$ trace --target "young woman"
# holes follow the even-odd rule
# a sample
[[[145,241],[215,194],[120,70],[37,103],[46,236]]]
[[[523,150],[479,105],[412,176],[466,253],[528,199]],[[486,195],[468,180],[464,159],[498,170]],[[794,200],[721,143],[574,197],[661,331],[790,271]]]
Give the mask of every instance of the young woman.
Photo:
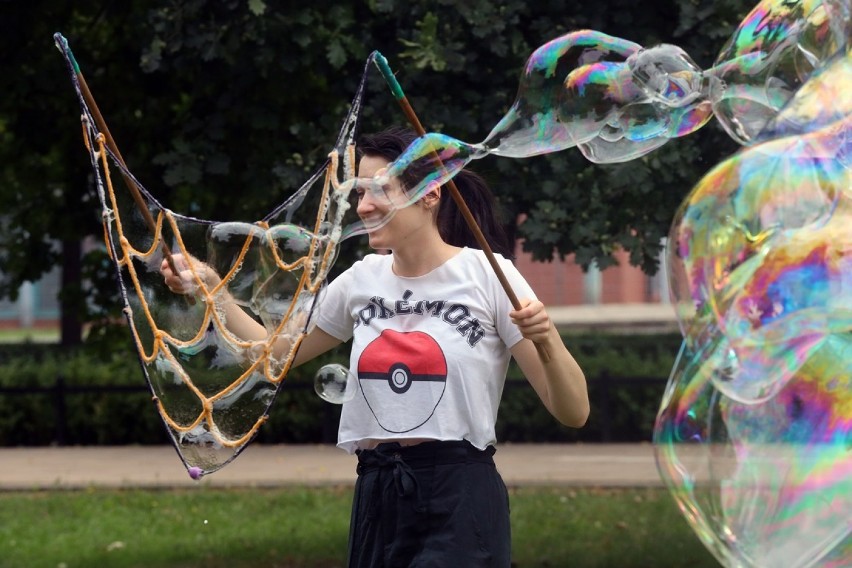
[[[448,192],[434,187],[413,204],[397,211],[385,225],[368,233],[370,247],[392,252],[366,256],[331,282],[323,298],[316,328],[303,340],[294,364],[301,363],[352,339],[350,370],[359,382],[359,395],[343,405],[338,441],[340,448],[358,455],[358,472],[349,537],[349,567],[435,566],[508,567],[511,561],[508,493],[493,461],[497,412],[510,357],[515,360],[549,412],[563,424],[580,428],[588,417],[589,405],[584,374],[567,350],[543,306],[511,263],[498,254],[502,268],[524,307],[515,311],[485,256],[480,250]],[[465,170],[454,179],[494,251],[509,256],[510,250],[492,209],[493,199],[483,179]],[[361,138],[358,177],[372,178],[400,155],[416,137],[410,131],[393,129]],[[404,180],[392,180],[387,201],[359,189],[357,213],[366,223],[385,218],[395,192],[404,192]],[[263,338],[266,332],[236,306],[227,307],[230,330],[246,338]],[[167,285],[181,293],[185,280],[162,267]],[[541,344],[549,354],[548,362],[541,361],[534,344]]]

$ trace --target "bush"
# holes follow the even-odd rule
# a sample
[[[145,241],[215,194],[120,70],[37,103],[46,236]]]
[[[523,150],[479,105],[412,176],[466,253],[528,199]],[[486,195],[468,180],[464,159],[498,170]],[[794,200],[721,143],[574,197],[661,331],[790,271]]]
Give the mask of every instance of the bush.
[[[0,445],[44,445],[52,443],[83,444],[140,443],[161,443],[167,440],[165,432],[152,408],[151,396],[144,382],[139,362],[133,354],[117,353],[107,360],[84,351],[76,352],[44,349],[17,356],[4,352],[0,369]],[[89,387],[101,387],[102,391],[90,391]]]
[[[72,352],[53,346],[4,346],[0,351],[0,446],[64,444],[86,445],[163,444],[170,439],[154,407],[138,361],[128,341],[123,347],[106,348],[94,344]],[[515,365],[510,368],[497,425],[497,435],[500,442],[650,441],[654,420],[680,340],[678,336],[565,336],[565,341],[587,375],[592,411],[588,424],[582,430],[562,427],[549,415]],[[266,443],[333,443],[341,408],[324,402],[313,392],[313,375],[323,364],[348,362],[348,346],[343,346],[291,372],[271,408],[267,423],[260,429],[257,440]],[[86,390],[100,386],[104,390]]]
[[[526,442],[563,442],[570,441],[593,442],[628,442],[651,441],[654,421],[661,401],[668,375],[673,365],[682,338],[678,335],[576,335],[564,334],[563,339],[586,375],[589,391],[591,411],[587,424],[581,429],[568,428],[560,425],[550,416],[515,364],[510,369],[497,424],[497,438],[501,441]]]

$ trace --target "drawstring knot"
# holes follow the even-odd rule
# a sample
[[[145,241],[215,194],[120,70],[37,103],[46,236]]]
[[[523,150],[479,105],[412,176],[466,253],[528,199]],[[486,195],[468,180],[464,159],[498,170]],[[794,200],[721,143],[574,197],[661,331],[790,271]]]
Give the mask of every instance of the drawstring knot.
[[[415,475],[410,465],[405,462],[400,453],[392,448],[379,447],[369,452],[359,453],[359,462],[357,469],[359,476],[370,469],[378,469],[380,474],[374,478],[373,490],[373,509],[370,516],[375,518],[379,513],[377,505],[381,502],[380,492],[392,482],[397,495],[401,498],[414,498],[416,502],[416,509],[420,510],[421,506],[418,483]],[[385,473],[391,472],[390,479]]]

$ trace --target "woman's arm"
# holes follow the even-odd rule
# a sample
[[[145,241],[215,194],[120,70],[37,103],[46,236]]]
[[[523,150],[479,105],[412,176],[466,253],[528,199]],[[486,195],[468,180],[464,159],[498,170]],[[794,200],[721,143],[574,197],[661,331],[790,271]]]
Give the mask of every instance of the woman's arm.
[[[523,300],[521,309],[510,312],[511,319],[519,328],[524,338],[511,349],[512,355],[549,412],[564,425],[579,428],[586,423],[590,410],[586,380],[583,372],[565,346],[555,326],[540,301]],[[534,343],[544,346],[550,357],[548,362],[543,362],[539,356]]]
[[[224,313],[227,328],[232,333],[244,341],[263,341],[269,337],[266,328],[254,319],[233,300],[226,289],[217,303]],[[179,294],[194,294],[198,289],[185,256],[178,254],[172,256],[177,273],[172,271],[167,261],[163,261],[160,270],[166,285],[173,292]],[[339,345],[343,342],[315,326],[303,339],[293,362],[293,367],[300,365]],[[209,265],[193,259],[193,268],[209,290],[221,283],[221,278]],[[278,356],[289,351],[291,343],[284,337],[277,339],[272,352]]]

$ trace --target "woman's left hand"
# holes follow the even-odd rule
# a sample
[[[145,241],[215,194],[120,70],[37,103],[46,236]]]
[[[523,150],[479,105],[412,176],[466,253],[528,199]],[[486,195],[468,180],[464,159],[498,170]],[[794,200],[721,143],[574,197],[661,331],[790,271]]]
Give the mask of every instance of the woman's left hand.
[[[583,372],[564,344],[556,327],[547,313],[543,304],[537,300],[521,300],[521,309],[511,311],[508,315],[528,341],[519,341],[511,350],[513,356],[549,412],[566,426],[580,427],[587,421],[590,409],[586,382]],[[542,358],[541,350],[547,352],[547,359]]]
[[[518,310],[511,311],[509,315],[513,323],[518,326],[524,338],[528,339],[536,343],[544,343],[548,338],[551,332],[553,325],[543,303],[537,300],[524,299],[520,302],[522,307]]]

